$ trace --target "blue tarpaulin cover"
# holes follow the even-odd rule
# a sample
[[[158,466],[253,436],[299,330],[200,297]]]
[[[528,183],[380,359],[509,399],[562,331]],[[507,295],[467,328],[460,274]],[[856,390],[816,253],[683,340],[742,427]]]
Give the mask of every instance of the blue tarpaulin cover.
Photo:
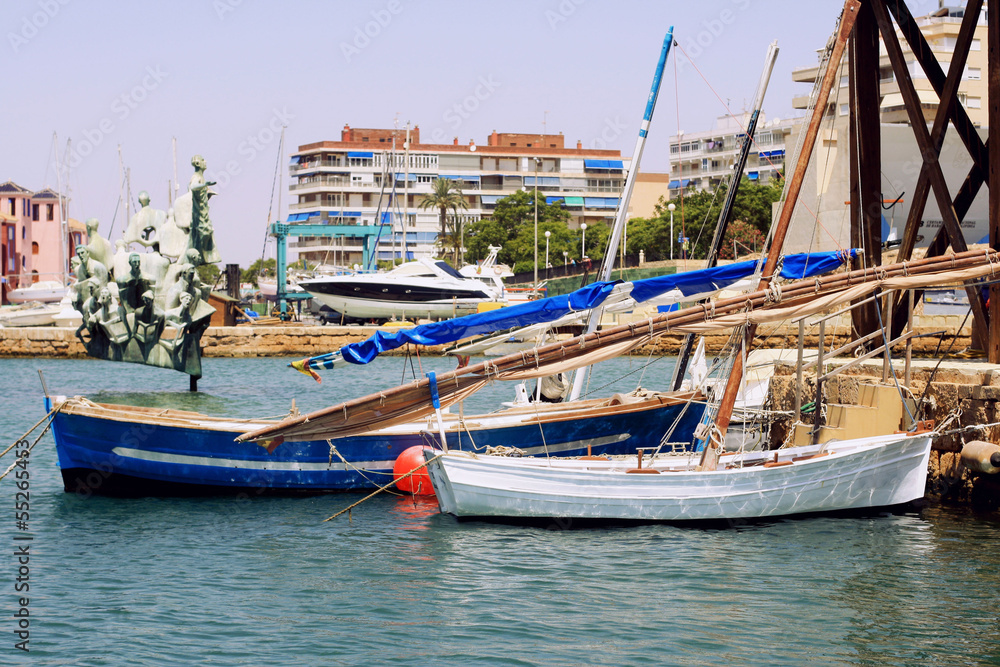
[[[594,308],[602,304],[619,281],[597,282],[571,293],[448,320],[420,325],[411,329],[392,332],[379,331],[365,341],[344,346],[338,352],[307,359],[307,366],[321,367],[339,354],[347,362],[366,365],[380,354],[410,343],[427,346],[444,344],[470,337],[553,321],[571,312]],[[750,260],[733,264],[633,281],[630,296],[641,303],[677,288],[683,295],[692,295],[724,288],[754,273],[758,262]],[[848,256],[854,257],[857,252],[827,252],[784,256],[780,275],[787,279],[802,279],[830,271],[841,265]]]
[[[467,337],[555,320],[573,311],[592,309],[604,302],[616,282],[596,282],[570,294],[547,298],[467,316],[426,324],[392,333],[380,331],[364,341],[342,347],[340,351],[346,361],[359,364],[369,363],[381,353],[398,348],[408,343],[423,345],[437,345],[456,341]]]

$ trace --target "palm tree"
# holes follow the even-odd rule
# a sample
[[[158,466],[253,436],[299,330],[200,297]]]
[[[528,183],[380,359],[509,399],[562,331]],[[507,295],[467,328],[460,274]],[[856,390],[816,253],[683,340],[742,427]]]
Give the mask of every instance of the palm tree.
[[[448,237],[446,219],[448,210],[451,209],[456,216],[459,209],[467,209],[468,207],[461,190],[455,182],[449,179],[438,178],[433,181],[431,193],[424,198],[419,207],[423,209],[438,208],[440,217],[440,231],[439,238],[443,243]]]

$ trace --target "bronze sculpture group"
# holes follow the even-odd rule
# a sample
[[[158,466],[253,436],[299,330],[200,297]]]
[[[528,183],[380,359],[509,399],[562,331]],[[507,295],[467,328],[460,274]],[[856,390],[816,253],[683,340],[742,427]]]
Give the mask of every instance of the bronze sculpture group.
[[[204,179],[205,161],[200,155],[191,159],[195,170],[186,193],[176,199],[172,208],[166,211],[151,208],[149,194],[139,193],[140,210],[132,216],[122,238],[114,245],[98,234],[98,221],[94,217],[87,221],[88,245],[78,245],[72,263],[76,281],[73,287],[73,307],[82,314],[82,323],[76,332],[90,356],[110,360],[140,363],[179,370],[195,377],[201,377],[200,340],[215,310],[208,302],[210,287],[201,282],[197,270],[199,266],[221,261],[215,246],[209,213],[210,183]],[[143,253],[129,250],[135,244],[143,247]]]

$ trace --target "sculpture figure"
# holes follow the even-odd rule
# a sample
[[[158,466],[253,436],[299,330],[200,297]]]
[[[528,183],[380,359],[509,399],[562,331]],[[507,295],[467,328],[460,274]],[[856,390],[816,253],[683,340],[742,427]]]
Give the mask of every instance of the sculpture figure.
[[[146,191],[141,191],[139,195],[139,201],[141,208],[131,219],[125,232],[124,239],[127,245],[135,242],[147,247],[156,245],[159,241],[160,232],[166,218],[166,213],[161,210],[151,209],[150,204],[150,197]]]
[[[112,246],[110,242],[98,234],[99,222],[97,218],[89,218],[86,222],[86,226],[88,238],[88,248],[93,259],[97,260],[107,268],[111,269],[113,265],[113,257]]]
[[[74,297],[73,304],[74,308],[82,313],[84,302],[107,285],[108,281],[108,270],[103,264],[92,258],[88,247],[80,243],[76,248],[76,254],[79,259],[79,263],[75,271],[77,282],[74,289]]]
[[[204,176],[206,162],[202,156],[196,154],[190,163],[196,168],[189,185],[189,189],[192,195],[192,214],[189,232],[189,247],[198,251],[201,256],[201,263],[215,263],[221,259],[215,247],[212,227],[209,216],[209,198],[215,194],[208,189],[215,182],[206,182]]]
[[[116,282],[118,286],[119,309],[129,313],[142,306],[142,294],[154,286],[154,280],[147,274],[141,272],[141,256],[137,253],[131,253],[129,257],[130,271],[122,277],[116,277]]]

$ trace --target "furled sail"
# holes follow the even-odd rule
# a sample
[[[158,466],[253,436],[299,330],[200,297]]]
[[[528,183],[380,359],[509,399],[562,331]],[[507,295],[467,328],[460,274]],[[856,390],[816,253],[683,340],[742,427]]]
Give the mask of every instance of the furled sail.
[[[778,291],[771,288],[718,301],[712,309],[698,306],[660,315],[643,322],[625,324],[465,367],[436,376],[437,389],[442,405],[449,405],[467,397],[493,379],[516,380],[553,374],[592,364],[599,360],[623,354],[657,337],[672,331],[702,331],[707,327],[721,329],[748,322],[771,322],[820,312],[878,289],[907,289],[954,284],[1000,274],[1000,254],[986,250],[865,269],[786,284]],[[338,437],[410,421],[432,413],[430,378],[419,380],[305,415],[288,418],[277,424],[241,435],[239,441],[265,441],[280,437],[286,440],[307,440]]]
[[[318,378],[310,369],[331,368],[339,362],[367,364],[380,354],[410,343],[427,346],[446,344],[474,336],[552,322],[571,314],[586,311],[601,305],[619,304],[627,300],[630,304],[644,303],[667,294],[676,293],[674,301],[689,300],[716,293],[755,273],[759,263],[757,259],[732,264],[633,281],[629,283],[611,282],[596,282],[567,295],[551,297],[509,307],[438,322],[434,322],[395,332],[378,332],[364,341],[343,346],[339,351],[294,362],[293,367]],[[835,270],[856,253],[852,248],[849,253],[835,252],[806,253],[786,256],[782,261],[780,274],[787,279],[794,280],[815,276]]]

